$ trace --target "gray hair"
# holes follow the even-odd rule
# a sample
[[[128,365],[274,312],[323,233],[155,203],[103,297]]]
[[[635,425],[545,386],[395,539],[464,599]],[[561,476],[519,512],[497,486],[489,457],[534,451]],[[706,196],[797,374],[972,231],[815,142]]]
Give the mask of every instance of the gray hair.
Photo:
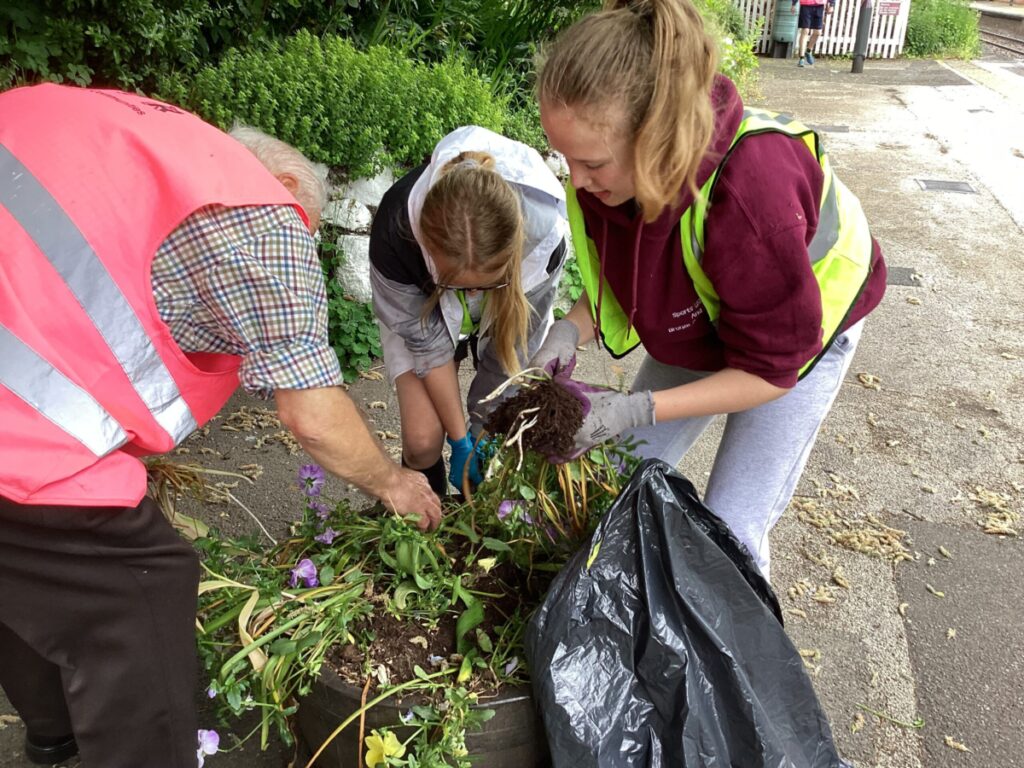
[[[309,213],[310,208],[318,214],[322,212],[328,198],[327,167],[319,163],[314,163],[293,147],[253,127],[236,123],[228,133],[254,154],[261,163],[274,175],[290,174],[298,180],[299,188],[297,195],[298,200]]]

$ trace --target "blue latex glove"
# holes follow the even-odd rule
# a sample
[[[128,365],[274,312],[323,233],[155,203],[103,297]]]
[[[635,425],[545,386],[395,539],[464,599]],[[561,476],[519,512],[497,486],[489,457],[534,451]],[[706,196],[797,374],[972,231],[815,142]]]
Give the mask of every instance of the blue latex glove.
[[[492,437],[488,436],[478,440],[475,445],[475,449],[478,465],[481,469],[481,475],[492,457],[496,454],[500,445],[500,441]]]
[[[475,486],[481,484],[482,480],[472,439],[468,434],[461,439],[454,441],[450,437],[446,440],[451,449],[449,481],[459,492],[463,491],[462,483],[467,460],[469,463],[469,480]]]

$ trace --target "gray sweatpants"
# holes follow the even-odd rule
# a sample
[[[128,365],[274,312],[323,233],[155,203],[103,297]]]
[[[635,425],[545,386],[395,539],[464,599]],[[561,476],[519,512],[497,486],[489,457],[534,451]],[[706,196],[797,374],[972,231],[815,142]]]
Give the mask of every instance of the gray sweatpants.
[[[770,562],[768,534],[789,503],[822,423],[833,403],[851,362],[863,328],[862,320],[839,336],[828,351],[807,376],[781,398],[749,410],[727,415],[724,431],[707,485],[704,503],[729,525],[734,534],[749,550],[764,576],[769,578]],[[632,439],[646,441],[636,451],[644,458],[658,458],[675,467],[715,416],[668,421],[627,433]],[[697,380],[709,374],[661,364],[649,356],[643,362],[632,387],[633,391],[667,389]]]

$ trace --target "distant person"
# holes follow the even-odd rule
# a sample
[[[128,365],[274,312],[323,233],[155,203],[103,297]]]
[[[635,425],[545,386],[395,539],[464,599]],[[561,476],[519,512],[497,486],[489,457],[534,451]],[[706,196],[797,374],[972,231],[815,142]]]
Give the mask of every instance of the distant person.
[[[585,292],[566,317],[555,324],[533,365],[571,364],[578,344],[597,338],[617,358],[642,345],[646,353],[630,393],[606,390],[588,395],[589,410],[575,439],[576,453],[623,432],[638,440],[640,457],[662,459],[674,468],[717,414],[728,414],[707,486],[705,501],[747,548],[764,575],[769,576],[769,532],[787,507],[822,423],[840,390],[867,317],[885,292],[886,267],[858,199],[836,176],[816,134],[790,117],[746,107],[731,80],[716,73],[716,46],[691,0],[620,0],[564,29],[550,49],[537,77],[541,119],[552,147],[565,156],[572,177],[566,198],[571,231]]]
[[[796,13],[799,3],[799,13],[798,26],[799,32],[797,49],[799,67],[813,66],[815,62],[813,50],[823,30],[825,13],[831,14],[834,9],[835,0],[827,0],[827,12],[826,8],[826,0],[798,0],[791,0],[791,12]]]
[[[80,753],[82,768],[196,768],[198,671],[195,620],[199,566],[196,551],[178,535],[147,492],[146,470],[138,456],[168,452],[215,415],[237,388],[275,399],[281,420],[317,462],[426,528],[439,522],[440,505],[423,477],[390,461],[343,389],[337,358],[328,342],[325,286],[313,238],[326,196],[325,169],[316,167],[293,148],[249,128],[232,137],[179,108],[137,94],[47,84],[0,93],[0,636],[0,683],[26,727],[26,757],[49,766]]]
[[[380,325],[383,354],[389,379],[396,388],[400,412],[403,465],[424,473],[437,494],[446,496],[448,483],[461,491],[465,469],[474,484],[481,480],[473,442],[486,416],[480,402],[507,378],[518,372],[541,343],[552,321],[552,312],[566,251],[565,191],[534,149],[475,125],[454,130],[437,143],[430,162],[408,172],[384,195],[371,229],[370,251],[373,306]],[[464,415],[457,368],[470,355],[476,371],[466,397],[470,425]],[[447,480],[442,455],[445,439],[452,450]]]

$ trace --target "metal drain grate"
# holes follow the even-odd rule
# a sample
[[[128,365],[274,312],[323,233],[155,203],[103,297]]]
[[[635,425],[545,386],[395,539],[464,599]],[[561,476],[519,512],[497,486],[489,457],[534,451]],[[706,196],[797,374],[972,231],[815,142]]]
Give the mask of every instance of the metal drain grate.
[[[887,285],[906,286],[917,286],[921,285],[921,277],[914,268],[898,266],[889,266],[887,270]]]
[[[825,125],[808,123],[806,126],[817,132],[842,133],[848,133],[850,129],[848,125]]]
[[[986,108],[972,108],[967,111],[973,113],[987,113],[992,114],[991,110]]]
[[[943,191],[960,193],[965,194],[979,194],[968,182],[925,179],[916,179],[922,190],[929,191]]]

